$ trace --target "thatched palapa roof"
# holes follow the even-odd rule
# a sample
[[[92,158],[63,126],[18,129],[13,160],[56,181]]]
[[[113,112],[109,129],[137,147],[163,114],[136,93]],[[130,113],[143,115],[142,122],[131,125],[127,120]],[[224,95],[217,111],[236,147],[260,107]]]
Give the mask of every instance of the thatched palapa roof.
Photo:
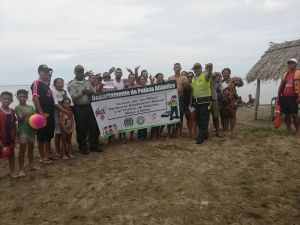
[[[287,69],[287,60],[290,58],[297,58],[299,65],[300,59],[300,39],[296,40],[279,44],[275,44],[270,41],[270,46],[263,56],[261,58],[253,67],[248,73],[245,80],[249,83],[259,79],[263,81],[272,80],[276,80],[280,79],[282,75]]]

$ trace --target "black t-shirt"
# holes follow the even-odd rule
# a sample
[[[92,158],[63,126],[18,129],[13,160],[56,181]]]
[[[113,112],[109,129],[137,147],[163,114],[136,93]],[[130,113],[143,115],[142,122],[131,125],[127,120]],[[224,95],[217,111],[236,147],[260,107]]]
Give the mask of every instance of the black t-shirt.
[[[55,109],[53,96],[51,90],[47,84],[39,80],[35,80],[31,86],[32,95],[34,96],[38,96],[41,107],[41,108],[45,113],[54,114],[54,109]]]

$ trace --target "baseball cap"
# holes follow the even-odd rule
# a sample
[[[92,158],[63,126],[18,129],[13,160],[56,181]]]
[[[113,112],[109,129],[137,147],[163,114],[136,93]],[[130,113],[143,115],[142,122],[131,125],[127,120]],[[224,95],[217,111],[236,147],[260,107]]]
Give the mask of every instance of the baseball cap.
[[[84,67],[81,65],[77,65],[74,69],[74,71],[81,70],[81,69],[84,70]]]
[[[297,64],[298,64],[298,62],[296,58],[291,58],[286,62],[288,63],[289,62],[293,62]]]
[[[42,71],[48,73],[46,72],[53,71],[51,67],[50,69],[47,65],[43,64],[38,67],[38,71]]]
[[[195,63],[192,68],[191,70],[195,69],[196,68],[202,68],[202,67],[200,63]]]

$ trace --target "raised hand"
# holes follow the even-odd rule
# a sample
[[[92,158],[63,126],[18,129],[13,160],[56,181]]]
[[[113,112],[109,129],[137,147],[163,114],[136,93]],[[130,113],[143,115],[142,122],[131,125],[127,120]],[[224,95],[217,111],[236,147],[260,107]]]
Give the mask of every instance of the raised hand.
[[[101,77],[101,73],[98,73],[94,76],[97,77]]]
[[[87,77],[91,75],[94,75],[93,70],[89,70],[91,71],[88,71],[85,73],[85,77]]]
[[[132,70],[126,67],[127,71],[131,74],[133,74]]]
[[[115,71],[115,67],[113,67],[109,69],[109,74],[113,73]]]
[[[135,70],[137,70],[141,67],[139,66],[137,66],[136,65]]]
[[[149,78],[152,84],[155,80],[155,77],[152,77],[151,73],[149,77]]]

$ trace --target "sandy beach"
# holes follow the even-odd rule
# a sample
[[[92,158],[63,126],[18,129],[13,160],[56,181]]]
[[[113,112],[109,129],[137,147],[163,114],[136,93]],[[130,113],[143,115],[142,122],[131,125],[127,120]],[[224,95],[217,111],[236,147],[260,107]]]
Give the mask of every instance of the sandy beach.
[[[38,171],[26,171],[27,177],[15,179],[8,178],[8,160],[0,160],[0,217],[1,225],[18,224],[81,224],[195,224],[300,224],[300,159],[299,140],[294,140],[293,134],[286,134],[284,122],[278,130],[273,128],[269,105],[259,107],[258,120],[254,121],[254,107],[239,108],[237,114],[237,124],[232,137],[218,138],[214,136],[212,122],[209,127],[210,138],[201,145],[196,145],[194,141],[188,138],[186,125],[183,130],[183,137],[179,139],[174,138],[167,142],[163,139],[158,141],[146,140],[125,143],[117,142],[111,148],[106,145],[103,153],[91,153],[85,156],[79,153],[75,139],[76,133],[73,138],[74,159],[65,161],[60,159],[49,165],[39,163],[37,149],[35,149],[35,163],[43,168]],[[18,161],[15,170],[19,172]],[[15,150],[18,157],[18,146]]]

